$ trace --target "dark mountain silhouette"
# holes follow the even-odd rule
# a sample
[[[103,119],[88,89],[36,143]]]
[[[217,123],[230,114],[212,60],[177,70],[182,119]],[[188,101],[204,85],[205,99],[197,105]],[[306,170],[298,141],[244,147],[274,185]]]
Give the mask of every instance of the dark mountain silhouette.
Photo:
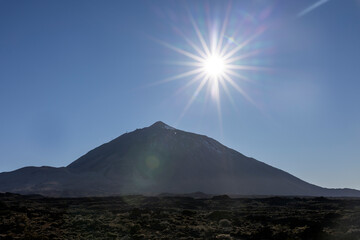
[[[251,158],[247,157],[236,151],[227,147],[208,137],[175,129],[161,122],[157,122],[149,127],[124,134],[117,138],[90,151],[66,167],[57,168],[51,167],[26,167],[10,172],[0,173],[0,191],[13,192],[27,194],[41,194],[49,196],[95,196],[125,194],[158,194],[162,193],[177,194],[200,192],[211,194],[256,195],[288,195],[311,196],[360,196],[360,191],[349,189],[328,189],[310,184],[283,171]]]

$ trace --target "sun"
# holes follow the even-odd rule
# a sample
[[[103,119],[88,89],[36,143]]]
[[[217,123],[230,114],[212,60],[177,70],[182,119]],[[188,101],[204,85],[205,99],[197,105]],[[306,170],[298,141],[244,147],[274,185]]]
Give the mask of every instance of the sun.
[[[217,79],[223,75],[226,71],[226,65],[225,61],[222,56],[221,56],[217,54],[213,54],[204,59],[203,66],[204,73],[208,75],[209,77]]]
[[[221,122],[221,114],[220,93],[224,92],[231,103],[235,106],[234,100],[231,95],[231,91],[234,90],[241,94],[246,100],[256,106],[255,102],[250,98],[243,87],[245,82],[252,81],[246,75],[246,71],[255,71],[270,70],[267,68],[246,64],[248,58],[258,54],[260,50],[249,48],[250,43],[264,31],[264,27],[258,28],[254,30],[253,34],[240,36],[241,41],[237,41],[236,35],[227,34],[227,27],[231,6],[229,5],[225,18],[221,24],[212,26],[210,21],[207,23],[209,27],[209,32],[202,32],[194,19],[190,14],[189,18],[197,38],[193,39],[178,29],[176,29],[188,45],[185,51],[184,47],[180,48],[163,41],[156,40],[161,44],[187,58],[186,60],[175,63],[191,69],[156,83],[163,83],[181,79],[185,79],[183,87],[179,88],[179,92],[197,84],[196,88],[187,103],[180,117],[180,120],[186,112],[197,98],[203,89],[207,89],[207,93],[204,100],[207,101],[207,96],[211,96],[215,103],[218,111],[219,122]]]

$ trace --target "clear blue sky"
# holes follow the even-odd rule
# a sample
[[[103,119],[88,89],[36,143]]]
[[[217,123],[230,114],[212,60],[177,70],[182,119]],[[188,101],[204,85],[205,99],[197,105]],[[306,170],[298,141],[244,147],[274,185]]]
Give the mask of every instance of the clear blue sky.
[[[248,46],[261,51],[249,63],[273,69],[269,71],[250,71],[245,73],[252,82],[241,83],[244,90],[256,103],[257,108],[231,87],[235,108],[224,92],[220,92],[222,124],[221,130],[215,101],[206,101],[202,91],[181,119],[181,114],[196,88],[194,84],[186,90],[175,94],[189,80],[186,78],[158,85],[150,85],[185,71],[185,67],[169,64],[178,61],[183,61],[186,57],[160,44],[157,39],[186,50],[191,49],[175,28],[181,29],[189,39],[196,41],[196,35],[189,19],[190,14],[200,26],[208,21],[215,23],[223,19],[228,5],[227,1],[64,1],[10,1],[0,0],[0,171],[9,171],[25,166],[65,166],[95,147],[126,132],[147,126],[159,120],[180,129],[207,135],[244,154],[284,170],[311,183],[327,187],[348,187],[360,189],[360,0],[330,0],[314,9],[310,8],[318,0],[296,1],[234,1],[231,5],[228,36],[237,31],[235,40],[239,43],[252,34],[252,30],[263,27],[265,31]]]

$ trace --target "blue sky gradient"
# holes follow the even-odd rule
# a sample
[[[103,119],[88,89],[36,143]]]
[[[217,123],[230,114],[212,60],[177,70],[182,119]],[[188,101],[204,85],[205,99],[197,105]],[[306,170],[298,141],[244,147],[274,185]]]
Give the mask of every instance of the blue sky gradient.
[[[235,104],[235,108],[222,91],[221,96],[222,122],[220,127],[216,106],[213,101],[205,101],[204,93],[200,94],[183,117],[179,118],[197,86],[192,86],[185,91],[175,94],[189,79],[185,79],[157,85],[152,84],[185,71],[184,67],[178,66],[170,63],[188,59],[158,43],[155,39],[161,40],[183,49],[188,49],[185,40],[176,32],[175,27],[181,30],[190,38],[196,40],[196,36],[189,20],[189,13],[200,25],[210,19],[215,22],[223,20],[229,2],[225,1],[130,1],[0,1],[0,171],[9,171],[25,166],[65,166],[95,147],[129,131],[148,126],[159,120],[177,128],[209,136],[242,153],[284,170],[306,181],[326,187],[348,187],[360,189],[360,46],[360,2],[355,0],[342,1],[334,0],[327,1],[305,14],[300,14],[318,1],[302,1],[235,1],[231,4],[229,31],[241,33],[234,39],[239,43],[255,29],[263,26],[266,30],[249,47],[258,48],[262,51],[250,61],[273,70],[247,73],[252,82],[241,85],[258,107],[250,103],[234,90],[230,88]]]

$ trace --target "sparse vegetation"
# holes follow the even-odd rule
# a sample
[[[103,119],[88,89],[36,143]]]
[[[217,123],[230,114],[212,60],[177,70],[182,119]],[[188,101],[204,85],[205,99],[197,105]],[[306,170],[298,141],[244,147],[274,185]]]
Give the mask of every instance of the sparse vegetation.
[[[237,199],[224,198],[204,199],[195,199],[188,197],[150,197],[136,196],[93,198],[45,198],[38,196],[24,196],[13,194],[0,194],[0,239],[148,239],[232,239],[255,240],[267,239],[286,240],[316,239],[323,240],[355,240],[360,239],[360,199],[297,198],[269,198]]]

